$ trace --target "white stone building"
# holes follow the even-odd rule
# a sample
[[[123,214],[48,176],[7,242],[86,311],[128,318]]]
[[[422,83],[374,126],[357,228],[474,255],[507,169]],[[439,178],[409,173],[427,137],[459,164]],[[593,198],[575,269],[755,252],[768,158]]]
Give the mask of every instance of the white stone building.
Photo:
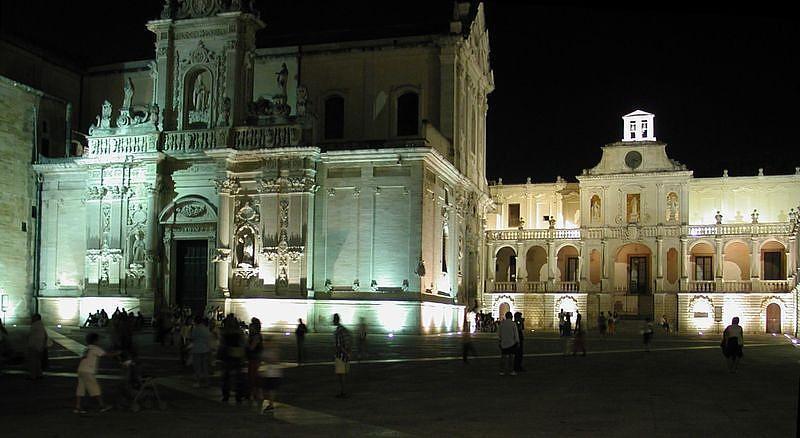
[[[196,313],[215,306],[242,318],[259,317],[267,329],[284,330],[303,317],[315,331],[331,330],[331,315],[337,311],[347,325],[365,318],[374,331],[417,333],[454,330],[462,323],[465,304],[477,302],[483,271],[484,230],[481,219],[491,202],[485,176],[485,136],[486,96],[494,89],[482,5],[457,4],[446,33],[286,47],[255,47],[255,34],[264,24],[245,2],[184,0],[146,25],[156,38],[154,59],[89,69],[82,74],[81,106],[100,112],[92,122],[81,156],[39,157],[33,168],[42,186],[27,201],[40,207],[40,232],[34,236],[39,269],[30,288],[4,291],[11,301],[27,304],[6,317],[20,321],[37,309],[48,323],[79,324],[96,309],[122,307],[149,315],[168,306],[192,307]]]
[[[589,327],[595,327],[599,312],[617,312],[623,316],[640,319],[665,316],[684,333],[721,330],[736,315],[747,332],[792,333],[796,332],[797,238],[800,191],[800,168],[792,175],[765,176],[760,169],[757,176],[738,177],[696,178],[685,166],[667,156],[666,144],[656,141],[653,115],[638,110],[623,117],[623,141],[605,145],[600,163],[577,176],[578,183],[568,183],[559,178],[555,183],[497,184],[490,186],[496,210],[487,216],[487,280],[482,307],[497,316],[507,309],[523,312],[532,328],[557,330],[558,311],[581,312]]]

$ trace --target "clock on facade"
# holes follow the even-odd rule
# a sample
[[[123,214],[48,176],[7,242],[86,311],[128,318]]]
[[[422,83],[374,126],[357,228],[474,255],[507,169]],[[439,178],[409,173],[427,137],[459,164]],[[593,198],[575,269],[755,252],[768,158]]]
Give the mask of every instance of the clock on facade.
[[[642,162],[642,158],[641,154],[637,151],[631,151],[626,154],[625,159],[625,163],[629,168],[634,169],[638,168]]]

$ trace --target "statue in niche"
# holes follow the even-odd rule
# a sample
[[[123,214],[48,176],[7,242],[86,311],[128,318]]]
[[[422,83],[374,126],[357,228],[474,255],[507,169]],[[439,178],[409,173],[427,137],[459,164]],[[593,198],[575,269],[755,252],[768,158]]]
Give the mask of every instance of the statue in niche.
[[[97,117],[98,126],[102,128],[110,128],[111,124],[112,110],[112,106],[110,102],[106,100],[103,104],[101,112],[101,116]]]
[[[285,61],[282,66],[280,71],[276,73],[277,79],[277,83],[281,91],[280,94],[282,96],[287,96],[287,91],[288,69]]]
[[[640,218],[640,194],[627,194],[627,222],[631,223],[635,223],[639,222]]]
[[[679,210],[678,197],[676,193],[670,192],[667,197],[667,221],[679,221]]]
[[[138,230],[134,235],[134,240],[131,245],[131,265],[144,265],[146,259],[145,242],[145,236],[143,230]]]
[[[208,98],[208,91],[202,76],[197,79],[197,83],[193,91],[193,99],[192,97],[193,110],[199,112],[204,112],[207,110]]]
[[[255,245],[253,232],[248,228],[244,228],[237,237],[236,244],[236,254],[238,267],[254,267],[254,263]]]
[[[591,223],[600,223],[601,217],[601,202],[600,198],[596,195],[591,198],[590,205],[590,215]]]

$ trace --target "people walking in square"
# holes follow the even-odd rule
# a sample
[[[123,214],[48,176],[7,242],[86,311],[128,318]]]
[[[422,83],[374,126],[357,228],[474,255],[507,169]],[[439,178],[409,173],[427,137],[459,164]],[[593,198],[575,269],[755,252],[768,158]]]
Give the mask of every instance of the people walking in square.
[[[645,321],[645,325],[643,327],[641,331],[643,337],[643,341],[644,347],[646,352],[650,352],[650,344],[654,333],[652,320],[648,317]]]
[[[192,349],[191,347],[192,360],[192,364],[196,380],[195,387],[207,386],[208,384],[211,344],[211,333],[208,328],[209,320],[198,316],[195,319],[195,324],[190,334]]]
[[[305,340],[305,336],[307,332],[307,328],[302,319],[298,319],[298,323],[297,327],[295,331],[297,350],[297,364],[301,366],[305,359],[305,349],[304,344]]]
[[[517,327],[518,331],[518,347],[514,354],[514,372],[520,372],[525,371],[522,365],[523,358],[524,352],[524,319],[521,312],[514,312],[514,321]]]
[[[266,392],[266,398],[261,405],[262,413],[268,412],[274,409],[274,403],[277,391],[279,389],[283,375],[283,370],[280,361],[280,355],[276,343],[270,338],[264,338],[264,349],[263,356],[265,364],[264,383],[264,389]]]
[[[40,314],[36,313],[31,316],[31,324],[28,337],[27,354],[27,365],[29,373],[28,379],[34,380],[43,378],[43,365],[46,359],[48,342],[48,336]]]
[[[661,323],[660,324],[664,332],[664,333],[668,335],[670,331],[670,326],[667,318],[665,314],[663,314],[661,319]]]
[[[242,362],[245,355],[245,351],[238,321],[230,314],[223,323],[222,334],[222,341],[218,351],[218,354],[223,366],[223,371],[221,383],[222,397],[222,402],[228,402],[231,390],[234,389],[237,404],[241,403],[245,394],[241,373]]]
[[[610,336],[615,334],[617,321],[616,317],[612,315],[611,311],[608,312],[607,323],[607,329],[606,333]]]
[[[734,374],[743,355],[743,330],[739,323],[739,317],[733,317],[731,325],[727,326],[723,332],[722,343],[723,352],[728,362],[728,371]]]
[[[513,320],[513,314],[509,311],[504,315],[505,319],[499,324],[498,335],[501,353],[501,367],[500,376],[510,372],[510,375],[517,375],[513,368],[513,358],[519,343],[519,337],[517,325]]]
[[[358,359],[360,360],[368,355],[367,334],[367,325],[364,317],[359,318],[358,333]]]
[[[263,345],[263,338],[261,334],[261,323],[259,319],[255,317],[251,319],[251,323],[248,328],[248,340],[246,348],[246,355],[248,363],[248,385],[250,393],[250,400],[259,404],[264,400],[259,370],[262,359]]]
[[[572,351],[573,357],[579,351],[581,351],[583,356],[586,356],[585,337],[585,332],[582,327],[576,327],[574,334],[572,347]]]
[[[598,330],[601,336],[605,336],[606,335],[607,325],[607,320],[603,311],[601,311],[597,319],[597,322]]]
[[[582,315],[577,309],[576,311],[576,315],[575,326],[574,331],[576,332],[583,329]]]
[[[88,412],[82,408],[82,400],[87,394],[91,397],[97,398],[100,408],[100,412],[104,412],[109,410],[113,407],[105,404],[102,398],[101,388],[96,378],[97,366],[100,357],[109,356],[117,356],[120,352],[114,352],[108,353],[98,346],[99,335],[93,332],[86,335],[86,340],[87,346],[79,363],[77,371],[78,385],[77,383],[75,413],[84,414]]]
[[[563,309],[560,309],[560,311],[558,315],[559,333],[560,336],[564,336],[564,332],[565,316]]]
[[[333,323],[335,327],[334,335],[335,349],[335,358],[334,362],[335,368],[335,374],[337,375],[340,386],[340,391],[336,397],[342,398],[346,397],[345,386],[345,377],[349,371],[349,364],[351,353],[351,339],[350,332],[340,322],[340,318],[338,314],[333,314]]]

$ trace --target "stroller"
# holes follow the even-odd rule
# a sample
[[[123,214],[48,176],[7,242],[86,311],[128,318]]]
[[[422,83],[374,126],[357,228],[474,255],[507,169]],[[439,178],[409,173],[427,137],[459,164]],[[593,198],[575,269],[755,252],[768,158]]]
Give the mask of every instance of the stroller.
[[[134,412],[140,411],[142,407],[151,408],[157,405],[159,409],[164,410],[167,408],[166,402],[161,399],[158,390],[158,386],[154,377],[148,376],[142,374],[141,366],[135,355],[131,354],[126,358],[122,360],[122,368],[124,372],[122,390],[125,402],[125,407],[129,407]]]

